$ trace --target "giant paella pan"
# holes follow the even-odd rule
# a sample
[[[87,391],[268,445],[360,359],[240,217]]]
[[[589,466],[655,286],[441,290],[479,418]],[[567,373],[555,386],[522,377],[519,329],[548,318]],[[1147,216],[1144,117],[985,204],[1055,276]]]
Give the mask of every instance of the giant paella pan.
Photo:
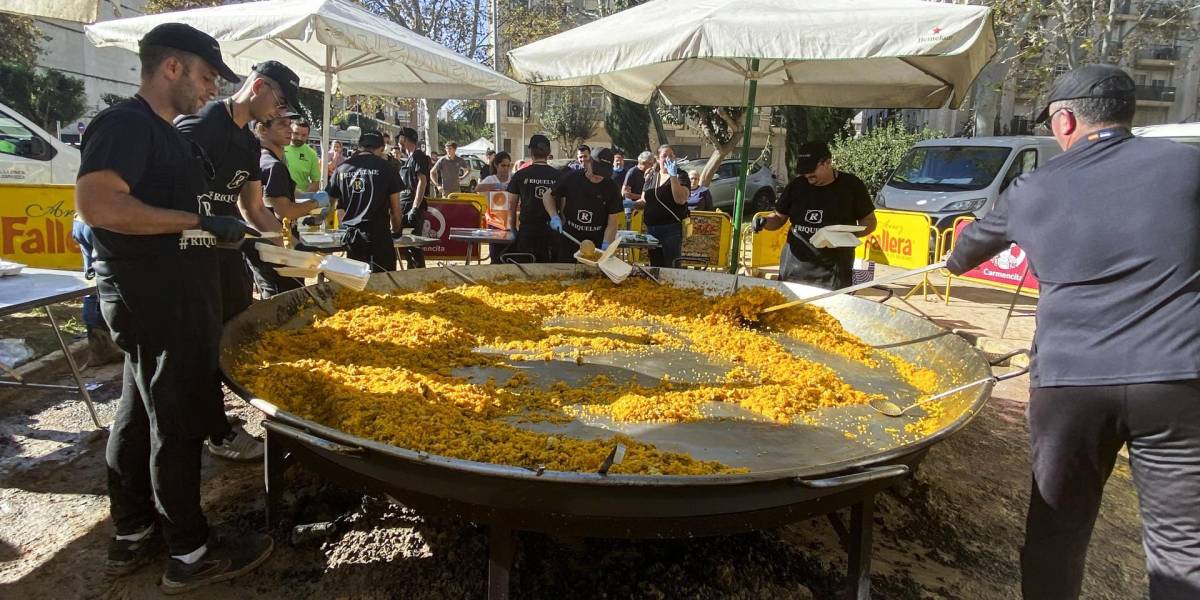
[[[220,367],[234,392],[266,413],[268,502],[271,511],[282,467],[298,461],[342,482],[383,491],[418,509],[449,513],[493,526],[490,593],[505,596],[513,530],[621,537],[710,535],[768,527],[852,506],[850,527],[837,526],[851,555],[850,595],[864,598],[869,561],[871,500],[876,492],[906,477],[929,447],[965,426],[981,408],[996,380],[988,360],[965,341],[926,319],[866,299],[845,295],[819,301],[803,315],[774,323],[743,320],[766,302],[809,296],[821,291],[805,286],[701,271],[654,269],[617,287],[580,265],[491,265],[375,274],[366,292],[351,292],[330,284],[313,285],[258,303],[226,325]],[[956,390],[897,419],[870,407],[870,400],[888,400],[903,407],[946,390]]]

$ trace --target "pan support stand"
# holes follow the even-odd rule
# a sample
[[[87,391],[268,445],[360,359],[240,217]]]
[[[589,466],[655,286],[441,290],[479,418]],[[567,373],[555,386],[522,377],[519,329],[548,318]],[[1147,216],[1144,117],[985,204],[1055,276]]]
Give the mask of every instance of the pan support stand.
[[[945,300],[945,298],[935,285],[930,282],[928,273],[923,273],[921,282],[908,291],[901,299],[905,300],[920,291],[926,301],[929,301],[929,297],[930,291],[936,297],[941,300]]]
[[[279,521],[279,505],[282,492],[282,474],[293,464],[293,458],[285,449],[279,436],[275,435],[268,429],[265,436],[264,446],[264,482],[266,495],[265,510],[266,523],[268,530]]]
[[[875,496],[872,494],[856,504],[851,505],[849,527],[845,524],[836,512],[829,512],[826,516],[839,538],[848,556],[847,578],[844,598],[848,600],[869,600],[870,594],[871,552],[873,543],[873,519]]]
[[[508,600],[510,596],[510,573],[513,566],[515,539],[513,530],[507,525],[497,523],[489,526],[488,598],[488,600]]]

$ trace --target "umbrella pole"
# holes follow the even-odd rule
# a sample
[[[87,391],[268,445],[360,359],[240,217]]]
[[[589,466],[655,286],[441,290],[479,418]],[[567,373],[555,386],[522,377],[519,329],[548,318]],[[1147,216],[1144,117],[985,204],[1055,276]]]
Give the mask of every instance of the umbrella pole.
[[[321,153],[320,157],[321,171],[321,189],[325,189],[328,178],[328,154],[330,147],[332,71],[333,50],[332,46],[327,46],[324,73],[324,86],[321,143]]]
[[[752,59],[747,104],[744,119],[743,143],[741,148],[739,177],[735,195],[732,239],[729,272],[736,274],[740,266],[742,218],[744,211],[745,195],[747,179],[748,163],[757,88],[757,72],[759,68],[759,59]]]

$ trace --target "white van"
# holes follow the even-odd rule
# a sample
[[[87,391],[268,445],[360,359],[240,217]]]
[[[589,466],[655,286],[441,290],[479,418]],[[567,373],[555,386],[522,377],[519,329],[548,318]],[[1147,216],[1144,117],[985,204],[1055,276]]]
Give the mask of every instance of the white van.
[[[992,207],[1002,191],[1019,175],[1033,170],[1062,151],[1052,137],[1005,136],[1001,137],[954,138],[926,140],[916,144],[904,155],[876,198],[876,207],[928,213],[936,227],[943,229],[950,227],[957,217],[967,215],[982,217]]]
[[[1138,127],[1133,128],[1132,132],[1135,136],[1144,137],[1164,138],[1200,148],[1200,123],[1181,123],[1179,124],[1169,124]]]
[[[0,103],[0,184],[74,184],[80,164],[80,154],[78,150],[67,145],[28,120],[6,105]]]

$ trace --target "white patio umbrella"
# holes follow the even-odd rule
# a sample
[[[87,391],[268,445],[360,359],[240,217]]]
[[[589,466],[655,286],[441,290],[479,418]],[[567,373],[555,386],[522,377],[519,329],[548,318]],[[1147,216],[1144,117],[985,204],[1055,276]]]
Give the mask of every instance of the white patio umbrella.
[[[756,105],[806,105],[863,108],[919,108],[958,107],[966,97],[968,88],[996,50],[990,10],[985,7],[913,0],[655,0],[508,52],[517,80],[539,85],[568,86],[596,85],[638,103],[647,103],[656,92],[671,104],[746,105],[741,171],[735,206],[732,269],[736,270],[752,118]]]
[[[0,0],[0,13],[6,13],[33,17],[50,18],[83,23],[94,23],[99,17],[99,10],[102,1],[112,2],[109,0]],[[113,4],[115,10],[119,11],[119,5]]]
[[[301,87],[323,89],[325,96],[321,147],[328,148],[331,94],[335,91],[352,94],[429,98],[504,99],[521,100],[524,96],[524,86],[433,41],[344,0],[271,0],[157,14],[105,22],[86,27],[88,37],[96,46],[117,46],[136,51],[139,39],[154,26],[169,22],[186,23],[211,35],[219,41],[227,64],[238,73],[247,73],[255,62],[272,59],[281,61],[298,73]],[[325,156],[322,152],[323,178]]]

